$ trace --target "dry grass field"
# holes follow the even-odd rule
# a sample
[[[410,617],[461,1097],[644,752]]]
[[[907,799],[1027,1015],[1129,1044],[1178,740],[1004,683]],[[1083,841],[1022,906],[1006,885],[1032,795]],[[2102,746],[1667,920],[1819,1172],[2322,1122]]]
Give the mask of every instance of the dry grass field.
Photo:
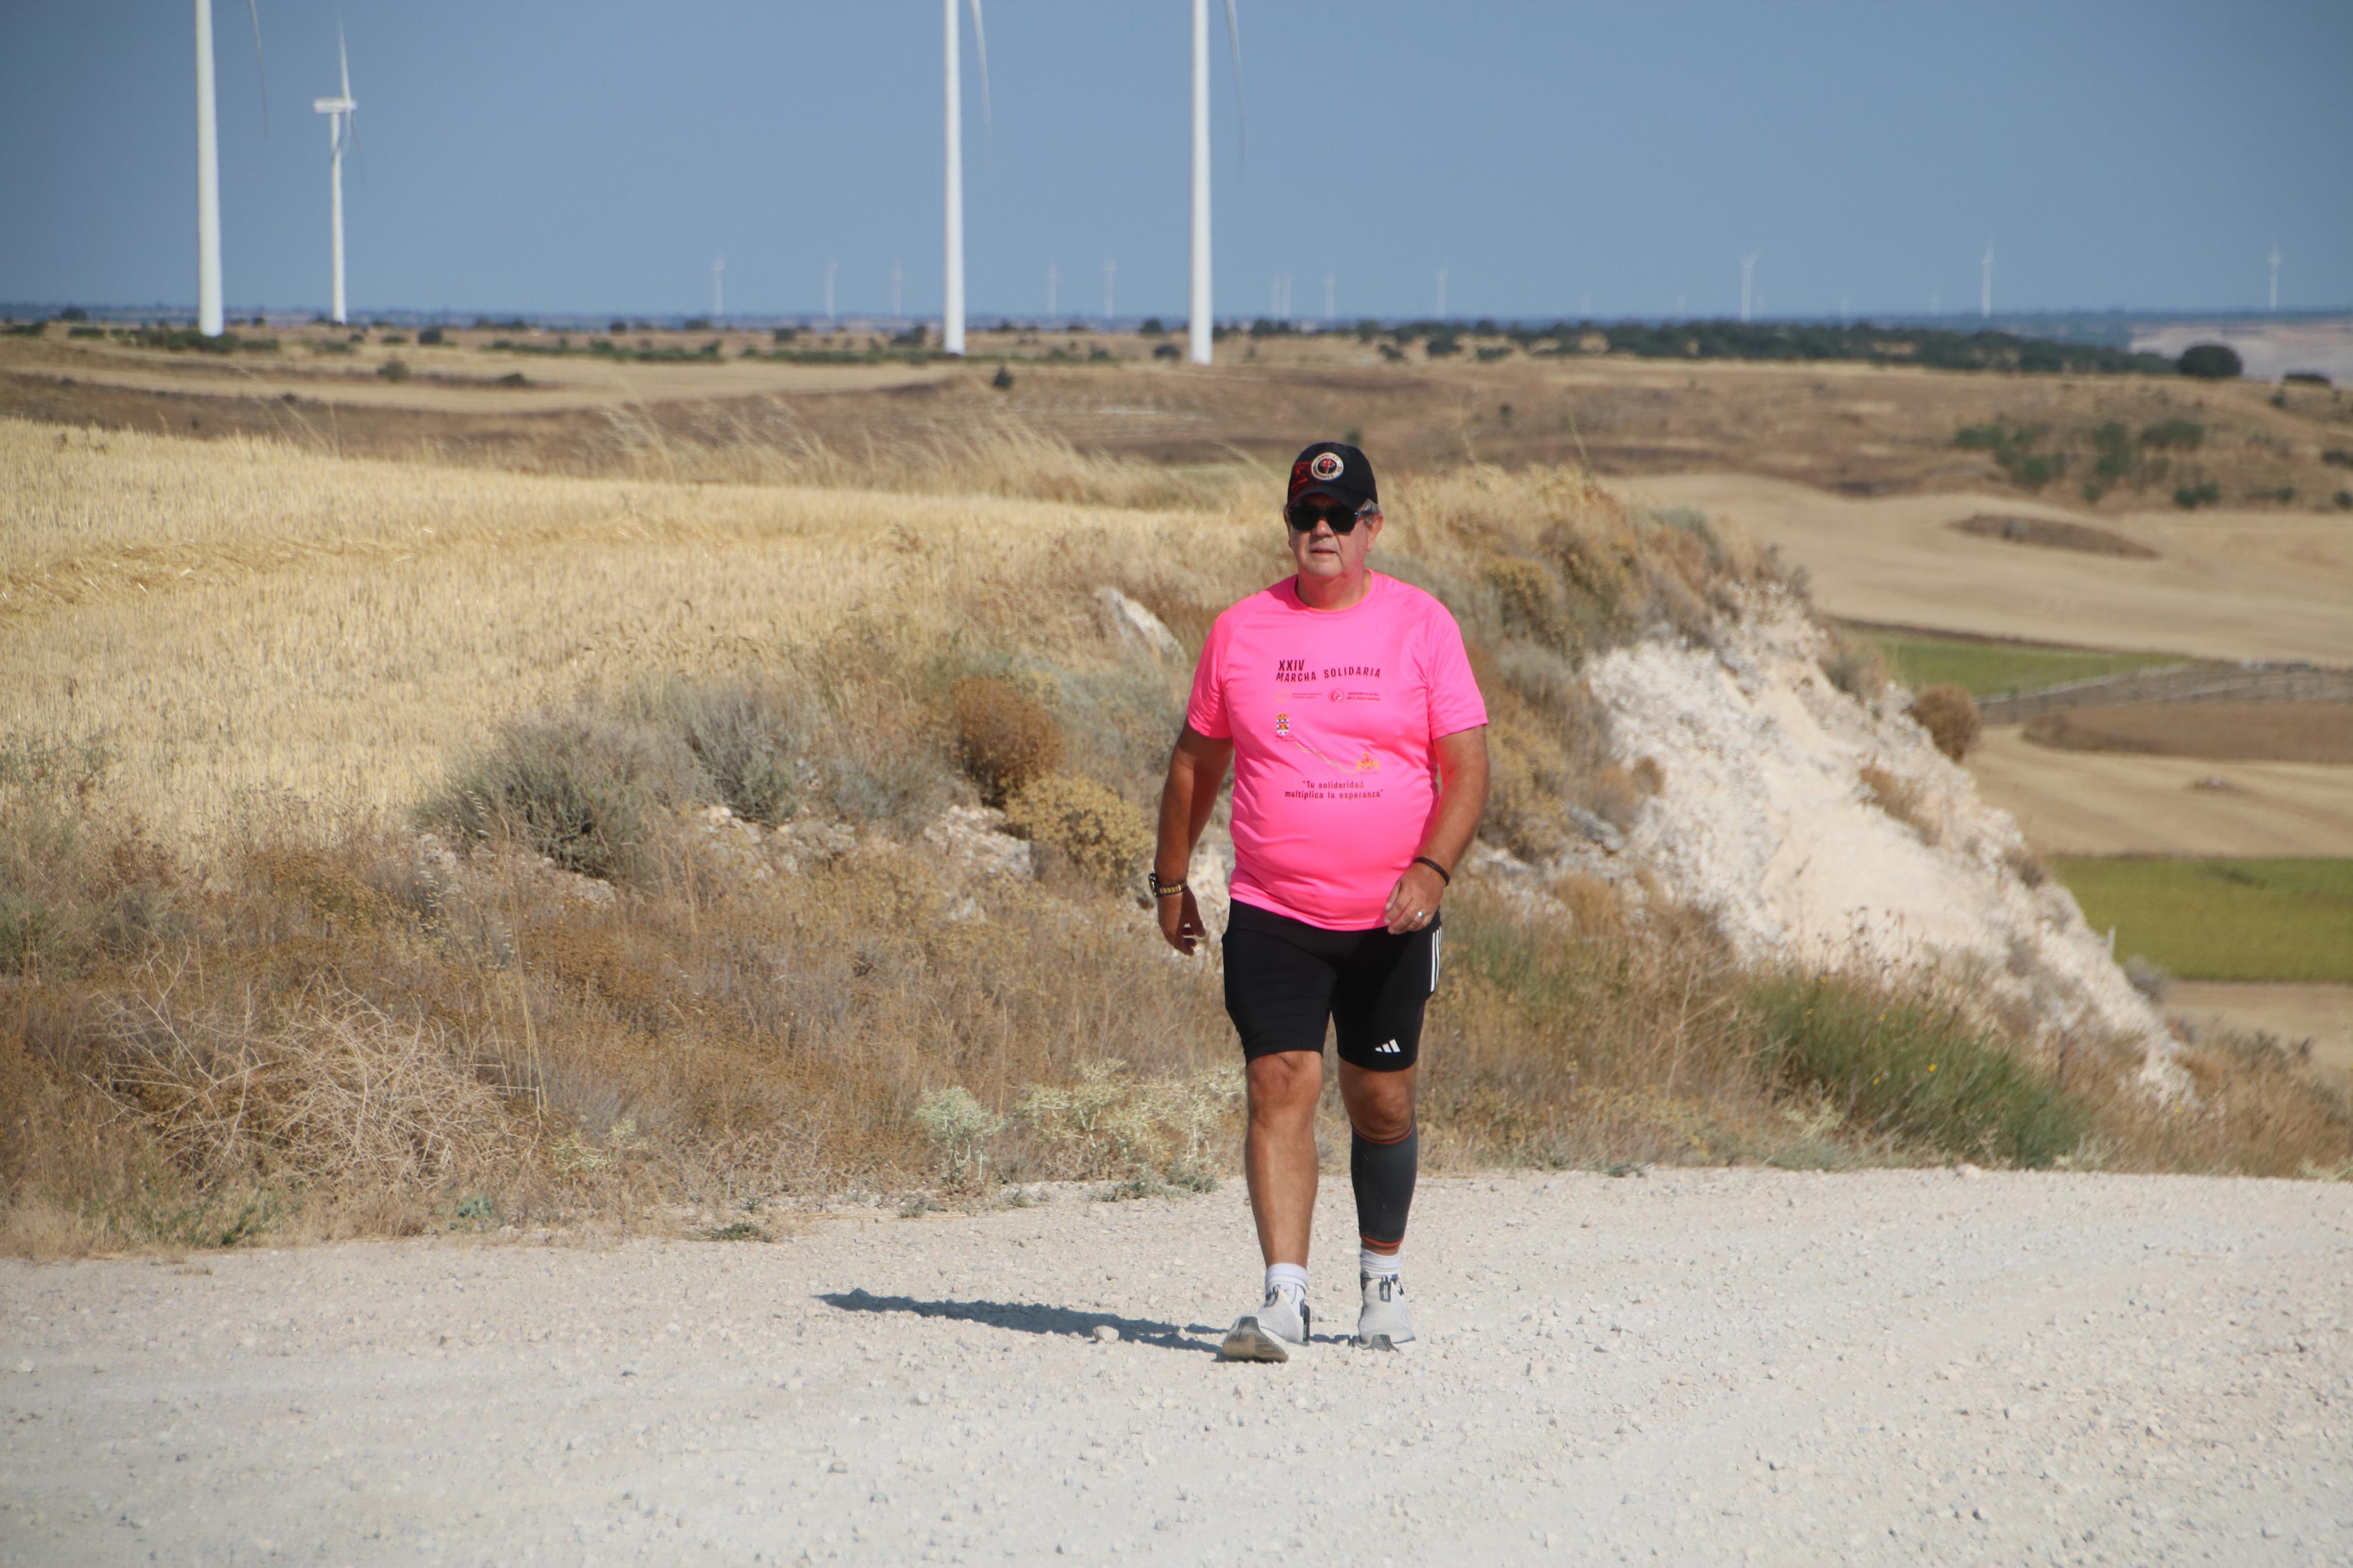
[[[2094,647],[2156,651],[2221,659],[2256,658],[2342,664],[2353,656],[2353,519],[2306,512],[2133,512],[2104,516],[2102,527],[2155,552],[2155,559],[2138,560],[2041,548],[1961,532],[1949,526],[1987,510],[1983,495],[1956,492],[1863,499],[1827,496],[1808,486],[1751,474],[1693,474],[1624,482],[1628,496],[1659,505],[1688,506],[1733,522],[1806,571],[1818,605],[1841,618]],[[2015,501],[2005,507],[2065,521],[2065,509]]]
[[[1990,727],[1968,761],[1982,795],[2014,816],[2030,841],[2043,854],[2215,856],[2353,856],[2353,768],[2331,764],[2267,762],[2214,762],[2190,758],[2062,750],[2033,744],[2011,725]]]

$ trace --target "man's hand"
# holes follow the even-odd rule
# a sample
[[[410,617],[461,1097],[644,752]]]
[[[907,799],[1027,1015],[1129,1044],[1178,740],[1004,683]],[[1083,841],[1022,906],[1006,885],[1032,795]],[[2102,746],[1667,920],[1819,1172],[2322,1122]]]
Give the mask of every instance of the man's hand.
[[[1387,903],[1385,913],[1387,930],[1395,935],[1427,928],[1436,918],[1446,887],[1444,879],[1430,867],[1418,862],[1409,866],[1393,888]]]
[[[1176,951],[1189,956],[1196,952],[1198,942],[1206,934],[1193,890],[1188,887],[1180,893],[1157,900],[1157,916],[1164,938]]]

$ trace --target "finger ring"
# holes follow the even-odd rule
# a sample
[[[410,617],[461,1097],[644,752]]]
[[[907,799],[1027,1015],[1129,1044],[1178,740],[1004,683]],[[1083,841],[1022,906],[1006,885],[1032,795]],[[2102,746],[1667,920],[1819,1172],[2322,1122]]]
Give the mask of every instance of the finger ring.
[[[1422,920],[1427,918],[1426,911],[1417,910],[1414,916],[1418,920]]]

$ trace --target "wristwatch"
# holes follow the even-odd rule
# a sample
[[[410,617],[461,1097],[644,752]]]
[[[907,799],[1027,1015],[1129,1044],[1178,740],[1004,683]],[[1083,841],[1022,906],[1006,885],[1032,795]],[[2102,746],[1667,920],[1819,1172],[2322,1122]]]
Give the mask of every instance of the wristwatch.
[[[1155,900],[1184,892],[1188,886],[1183,878],[1172,881],[1163,881],[1157,875],[1156,867],[1148,870],[1147,877],[1149,889]]]

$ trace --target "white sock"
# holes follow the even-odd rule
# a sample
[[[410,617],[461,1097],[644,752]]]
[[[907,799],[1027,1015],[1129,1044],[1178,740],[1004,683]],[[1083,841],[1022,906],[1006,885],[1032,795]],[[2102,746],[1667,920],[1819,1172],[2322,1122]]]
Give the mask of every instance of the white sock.
[[[1360,1247],[1360,1273],[1373,1276],[1398,1276],[1400,1272],[1401,1250],[1382,1253],[1367,1247]]]
[[[1308,1275],[1305,1267],[1294,1264],[1276,1263],[1266,1266],[1265,1285],[1269,1292],[1281,1289],[1290,1289],[1298,1299],[1303,1300],[1307,1289]]]

